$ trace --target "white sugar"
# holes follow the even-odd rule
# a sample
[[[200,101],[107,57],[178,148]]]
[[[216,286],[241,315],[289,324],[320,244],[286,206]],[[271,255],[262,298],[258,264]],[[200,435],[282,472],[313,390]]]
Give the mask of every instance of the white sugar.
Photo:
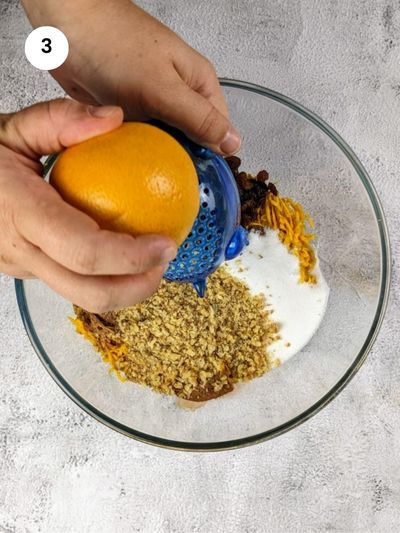
[[[286,247],[281,243],[276,232],[272,230],[267,230],[265,236],[251,231],[249,238],[249,245],[241,255],[239,259],[225,263],[232,274],[246,282],[253,293],[263,293],[273,310],[272,319],[279,323],[281,340],[274,343],[269,349],[270,353],[283,363],[299,351],[308,343],[320,324],[326,310],[329,293],[329,288],[318,265],[315,270],[317,277],[317,285],[299,283],[299,270],[298,259],[288,251]]]

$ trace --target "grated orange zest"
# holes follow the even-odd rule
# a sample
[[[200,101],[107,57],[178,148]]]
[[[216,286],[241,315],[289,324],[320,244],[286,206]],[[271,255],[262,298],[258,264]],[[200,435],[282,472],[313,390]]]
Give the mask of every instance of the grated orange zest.
[[[309,232],[308,228],[315,228],[314,221],[310,215],[304,211],[301,205],[290,198],[278,196],[268,192],[265,203],[262,207],[258,209],[257,220],[249,225],[249,229],[268,227],[277,231],[281,242],[287,247],[290,252],[298,258],[299,262],[299,282],[304,283],[315,284],[317,280],[313,270],[316,264],[316,256],[311,241],[315,238],[314,234]]]
[[[100,354],[104,362],[110,364],[109,372],[111,373],[115,372],[118,379],[123,382],[127,381],[127,378],[116,368],[116,362],[126,354],[128,350],[126,345],[122,344],[118,346],[114,346],[109,342],[100,343],[96,338],[85,326],[81,319],[74,317],[69,317],[69,319],[75,327],[77,333],[81,335],[91,343]]]

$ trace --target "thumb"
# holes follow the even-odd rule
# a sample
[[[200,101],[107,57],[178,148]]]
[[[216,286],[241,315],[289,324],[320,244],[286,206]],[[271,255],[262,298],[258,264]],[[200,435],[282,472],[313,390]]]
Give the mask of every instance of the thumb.
[[[84,105],[69,99],[59,99],[33,105],[19,112],[7,115],[0,115],[0,143],[15,151],[31,158],[37,158],[41,156],[59,151],[67,147],[116,128],[123,122],[123,112],[119,107],[111,106],[100,107]]]
[[[216,152],[225,155],[233,154],[239,150],[241,143],[240,135],[230,122],[228,118],[215,107],[210,100],[193,90],[183,82],[176,85],[173,91],[173,98],[166,94],[157,111],[158,118],[180,129],[188,136],[200,144],[207,146]]]

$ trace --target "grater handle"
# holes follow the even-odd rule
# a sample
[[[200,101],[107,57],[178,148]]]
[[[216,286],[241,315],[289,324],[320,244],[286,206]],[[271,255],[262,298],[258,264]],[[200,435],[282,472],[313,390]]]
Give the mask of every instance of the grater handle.
[[[225,251],[225,260],[231,260],[238,256],[242,251],[244,247],[248,245],[249,241],[248,240],[248,234],[246,230],[242,226],[238,226],[235,231]]]

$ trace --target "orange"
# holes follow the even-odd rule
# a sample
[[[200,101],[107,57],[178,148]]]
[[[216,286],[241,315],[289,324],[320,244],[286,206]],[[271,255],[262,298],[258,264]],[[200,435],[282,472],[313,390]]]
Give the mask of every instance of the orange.
[[[199,189],[197,173],[191,158],[180,144],[171,136],[155,126],[138,122],[123,124],[116,130],[93,138],[66,149],[58,158],[52,170],[50,182],[62,196],[65,201],[91,216],[102,228],[131,234],[135,236],[149,233],[169,236],[179,245],[184,241],[191,229],[199,210]]]

